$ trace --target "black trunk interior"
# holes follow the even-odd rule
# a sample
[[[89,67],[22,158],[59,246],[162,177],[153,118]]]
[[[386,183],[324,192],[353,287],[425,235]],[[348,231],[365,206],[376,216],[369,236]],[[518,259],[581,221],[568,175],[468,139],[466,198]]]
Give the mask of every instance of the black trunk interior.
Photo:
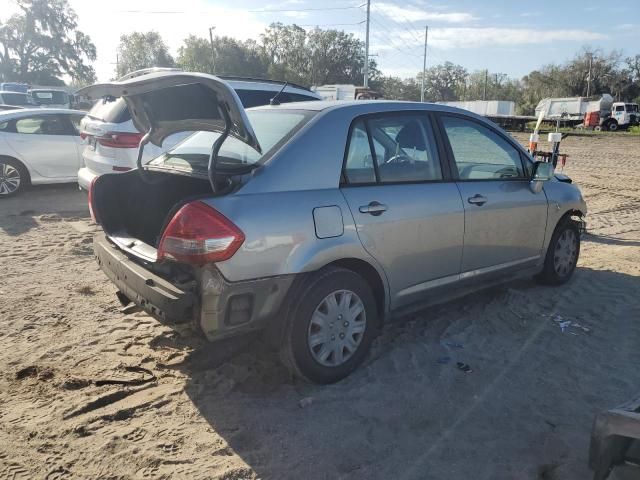
[[[213,195],[208,180],[180,175],[154,172],[148,172],[151,182],[146,182],[136,170],[123,174],[109,174],[101,176],[95,184],[93,192],[93,203],[98,220],[107,234],[125,233],[129,236],[140,240],[157,248],[160,235],[169,214],[173,214],[176,207],[189,200],[207,194]]]

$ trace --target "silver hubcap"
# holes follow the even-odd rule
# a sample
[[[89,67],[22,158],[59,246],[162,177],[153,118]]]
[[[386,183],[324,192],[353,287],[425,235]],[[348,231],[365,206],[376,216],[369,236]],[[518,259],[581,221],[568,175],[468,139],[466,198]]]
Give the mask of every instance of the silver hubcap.
[[[4,163],[0,163],[0,195],[7,195],[15,192],[19,188],[21,180],[19,171],[11,165]]]
[[[366,312],[362,301],[354,292],[347,290],[338,290],[330,294],[322,300],[315,310],[311,319],[308,330],[308,345],[313,358],[323,366],[336,367],[348,361],[356,351],[362,341],[366,327]]]
[[[570,273],[575,264],[577,253],[577,238],[575,232],[572,230],[567,229],[559,236],[554,253],[554,268],[556,273],[561,276],[565,276]]]

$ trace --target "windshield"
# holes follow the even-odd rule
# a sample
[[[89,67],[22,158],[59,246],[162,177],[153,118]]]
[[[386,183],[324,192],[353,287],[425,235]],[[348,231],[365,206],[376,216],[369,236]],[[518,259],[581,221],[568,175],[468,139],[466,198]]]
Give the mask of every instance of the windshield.
[[[638,112],[639,110],[639,105],[637,104],[626,104],[626,111],[629,112]]]
[[[287,110],[247,110],[247,115],[263,151],[262,155],[243,142],[233,137],[228,137],[223,144],[218,155],[216,166],[219,170],[230,169],[259,163],[270,151],[280,145],[304,124],[315,112]],[[209,157],[213,144],[220,134],[215,132],[197,132],[189,137],[174,148],[151,162],[150,165],[176,168],[188,172],[207,173]]]
[[[32,99],[28,94],[7,92],[1,92],[2,103],[9,105],[20,106],[24,106],[33,105],[34,103]]]
[[[37,104],[44,105],[61,104],[65,104],[69,103],[69,98],[67,93],[60,91],[32,91],[31,93]]]

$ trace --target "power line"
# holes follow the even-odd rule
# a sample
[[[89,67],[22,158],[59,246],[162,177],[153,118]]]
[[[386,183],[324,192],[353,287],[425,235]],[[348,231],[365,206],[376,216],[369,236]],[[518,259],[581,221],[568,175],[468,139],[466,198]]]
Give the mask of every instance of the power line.
[[[422,55],[421,55],[404,50],[397,44],[387,34],[383,34],[389,43],[391,47],[403,54],[412,57],[418,57],[422,58]],[[373,21],[391,35],[394,35],[388,28],[374,18],[372,18]],[[401,40],[405,47],[408,49],[416,48],[410,46],[405,42]],[[382,32],[378,32],[379,34]]]
[[[351,6],[334,7],[312,8],[288,9],[266,9],[246,10],[246,12],[255,13],[267,13],[290,12],[326,11],[347,10],[360,8],[366,4]],[[118,13],[150,14],[203,14],[210,13],[210,11],[196,11],[174,10],[119,10]]]
[[[352,26],[361,25],[365,23],[364,19],[363,21],[358,22],[354,23],[339,23],[317,24],[293,24],[299,27],[312,27],[333,26]]]

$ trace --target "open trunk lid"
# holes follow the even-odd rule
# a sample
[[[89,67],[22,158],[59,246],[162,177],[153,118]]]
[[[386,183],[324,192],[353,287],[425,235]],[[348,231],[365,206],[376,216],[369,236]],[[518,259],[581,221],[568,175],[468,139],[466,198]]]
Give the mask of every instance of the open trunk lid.
[[[93,100],[108,97],[122,97],[127,104],[135,127],[140,131],[148,134],[148,140],[156,146],[161,146],[164,139],[173,133],[189,131],[208,131],[222,133],[227,125],[227,117],[230,122],[229,134],[260,152],[260,145],[237,94],[225,81],[215,76],[198,73],[172,72],[158,72],[126,80],[92,85],[76,92]]]

